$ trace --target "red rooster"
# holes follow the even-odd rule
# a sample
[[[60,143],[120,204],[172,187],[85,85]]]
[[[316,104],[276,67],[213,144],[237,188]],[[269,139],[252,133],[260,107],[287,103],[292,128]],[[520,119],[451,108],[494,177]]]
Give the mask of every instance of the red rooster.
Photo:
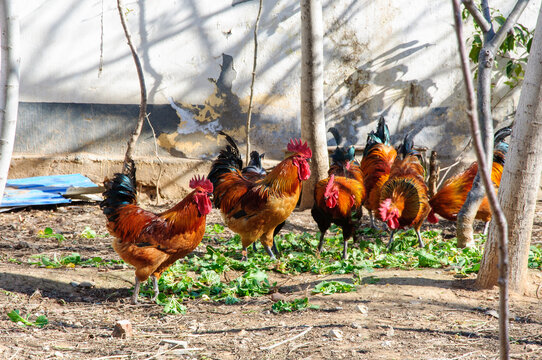
[[[99,204],[107,218],[107,227],[112,236],[116,237],[112,246],[122,259],[136,268],[135,277],[135,287],[131,301],[137,305],[140,283],[152,278],[154,293],[152,301],[155,301],[159,293],[158,280],[163,272],[177,260],[192,252],[200,243],[205,232],[206,216],[210,211],[212,206],[209,196],[213,190],[211,182],[201,177],[194,177],[188,185],[194,190],[179,203],[167,211],[157,214],[144,210],[137,205],[135,185],[135,166],[132,162],[130,175],[116,174],[112,180],[106,180],[104,185],[106,190],[103,194],[105,199]]]
[[[389,249],[393,241],[393,236],[396,230],[403,228],[414,228],[417,236],[420,247],[425,247],[420,232],[421,225],[427,216],[430,210],[427,193],[427,186],[424,181],[424,170],[415,151],[413,149],[413,143],[410,134],[407,134],[400,149],[400,154],[394,162],[390,172],[389,178],[383,185],[381,189],[379,211],[380,217],[392,231],[388,245]]]
[[[246,167],[242,167],[242,161],[240,153],[235,140],[231,136],[221,131],[218,133],[224,136],[230,145],[230,156],[234,156],[238,158],[233,163],[237,165],[238,169],[240,169],[243,176],[247,179],[254,182],[263,178],[268,174],[262,165],[262,160],[265,154],[260,154],[256,151],[252,151],[250,154],[250,160]],[[273,233],[273,238],[278,234],[285,224],[285,221],[284,221],[276,227]],[[273,242],[272,251],[278,255],[278,250],[274,241]],[[253,244],[253,250],[256,251],[256,241]]]
[[[311,211],[312,216],[319,228],[320,232],[320,239],[318,247],[318,252],[322,251],[325,233],[333,222],[342,228],[343,232],[343,259],[347,259],[347,242],[353,234],[362,214],[362,209],[361,205],[365,195],[365,189],[363,185],[363,178],[359,166],[354,160],[355,150],[353,146],[348,147],[340,147],[342,138],[336,128],[331,127],[329,131],[334,136],[337,146],[331,156],[331,164],[328,172],[329,178],[321,180],[315,185],[314,196],[315,202]]]
[[[310,177],[310,169],[308,161],[312,156],[312,151],[307,145],[299,140],[290,140],[287,149],[291,154],[262,179],[252,181],[243,176],[238,166],[239,154],[230,145],[220,152],[218,158],[214,161],[208,177],[214,186],[214,204],[220,211],[227,226],[232,230],[240,235],[243,247],[243,260],[247,260],[247,247],[259,239],[262,243],[266,251],[272,259],[276,259],[271,247],[273,243],[273,233],[276,227],[284,221],[294,209],[297,203],[301,192],[302,182]]]
[[[439,223],[435,213],[446,219],[453,221],[457,221],[457,215],[466,200],[468,194],[472,187],[474,179],[478,171],[478,165],[475,161],[463,172],[447,180],[436,194],[430,199],[431,211],[427,219],[431,223]],[[499,187],[506,155],[508,149],[508,145],[504,140],[511,132],[511,127],[505,127],[496,132],[494,138],[494,149],[491,179],[497,190]],[[475,218],[488,223],[491,218],[491,210],[486,196],[482,201]]]
[[[365,195],[365,190],[362,183],[354,179],[340,176],[336,176],[333,174],[327,179],[321,180],[316,184],[314,193],[315,201],[311,213],[319,228],[320,232],[320,239],[318,247],[318,252],[322,251],[325,234],[332,222],[343,228],[343,259],[347,259],[347,242],[353,234],[355,227],[361,216],[361,207],[363,199]]]
[[[360,166],[364,184],[367,194],[363,205],[368,210],[372,227],[374,228],[373,212],[379,210],[381,189],[382,185],[388,180],[391,168],[396,158],[397,154],[396,150],[390,143],[390,134],[384,118],[382,116],[379,120],[376,133],[372,131],[369,133],[366,146],[364,150],[363,157]]]

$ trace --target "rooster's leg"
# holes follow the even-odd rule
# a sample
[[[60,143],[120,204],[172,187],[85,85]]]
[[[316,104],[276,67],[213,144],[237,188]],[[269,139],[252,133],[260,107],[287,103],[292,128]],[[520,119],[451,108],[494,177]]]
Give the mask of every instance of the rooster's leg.
[[[280,255],[275,241],[273,241],[273,244],[272,249],[275,254],[280,257]]]
[[[153,285],[154,296],[151,299],[151,301],[155,302],[159,294],[158,280],[153,274],[151,277]]]
[[[485,223],[485,226],[483,231],[483,235],[487,235],[488,233],[488,232],[490,221],[489,221]]]
[[[371,210],[367,211],[369,212],[370,224],[371,228],[376,229],[376,227],[374,221],[373,215]]]
[[[345,260],[347,259],[347,251],[348,243],[348,239],[343,241],[343,253],[342,257],[344,261]]]
[[[257,251],[256,242],[254,242],[253,245],[253,251],[256,252]]]
[[[270,256],[271,260],[274,261],[276,260],[276,258],[274,254],[272,249],[269,246],[265,245],[264,244],[264,248],[269,256]]]
[[[319,254],[322,250],[324,241],[325,231],[321,231],[320,242],[319,240],[318,248],[318,252]]]
[[[419,247],[421,248],[425,247],[424,243],[422,239],[421,233],[420,233],[419,229],[416,229],[415,231],[418,239]]]
[[[247,261],[247,247],[243,246],[242,255],[243,255],[241,261]]]
[[[393,242],[394,235],[396,231],[394,230],[392,230],[390,236],[390,238],[388,242],[387,247],[388,251],[390,249]]]
[[[136,275],[135,281],[135,285],[133,294],[131,299],[131,303],[134,305],[138,304],[138,295],[140,287],[140,282]]]

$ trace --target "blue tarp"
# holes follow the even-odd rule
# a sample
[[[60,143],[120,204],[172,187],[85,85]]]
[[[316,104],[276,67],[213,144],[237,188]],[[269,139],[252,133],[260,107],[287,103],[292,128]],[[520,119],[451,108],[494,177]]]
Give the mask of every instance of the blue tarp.
[[[68,175],[59,175],[45,176],[17,179],[8,180],[2,201],[0,207],[17,207],[35,205],[70,203],[71,200],[62,196],[71,187],[97,187],[90,179],[80,174],[70,174]]]

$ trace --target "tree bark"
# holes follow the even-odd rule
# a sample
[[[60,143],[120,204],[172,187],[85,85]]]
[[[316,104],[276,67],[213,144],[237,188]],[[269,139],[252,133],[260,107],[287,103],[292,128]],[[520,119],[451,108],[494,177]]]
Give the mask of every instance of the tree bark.
[[[146,111],[147,107],[147,95],[142,66],[136,49],[133,45],[130,32],[127,26],[124,11],[122,0],[117,0],[117,5],[123,29],[130,49],[134,60],[140,85],[140,94],[141,98],[139,115],[137,124],[127,144],[127,148],[124,161],[123,170],[124,173],[129,173],[129,165],[133,160],[133,155],[136,143],[142,130],[144,121],[147,115]]]
[[[482,141],[474,96],[474,87],[469,67],[468,59],[463,36],[460,6],[459,0],[453,0],[454,15],[454,19],[463,75],[464,76],[467,95],[467,112],[471,125],[471,132],[475,147],[477,160],[479,165],[479,174],[483,181],[484,188],[488,194],[488,200],[495,219],[498,226],[499,253],[499,286],[500,290],[499,299],[499,328],[500,358],[503,360],[508,360],[510,356],[509,332],[508,319],[509,317],[508,308],[508,237],[507,222],[503,212],[499,205],[496,194],[493,190],[490,167],[483,151]]]
[[[480,52],[478,62],[478,87],[477,91],[478,113],[478,119],[483,141],[483,148],[486,160],[486,165],[490,172],[493,155],[493,122],[491,108],[491,81],[496,52],[508,33],[516,23],[530,0],[518,0],[515,6],[500,29],[495,33],[491,19],[488,1],[482,0],[482,14],[478,11],[476,7],[472,6],[472,1],[465,1],[465,6],[473,16],[474,19],[483,30],[483,46]],[[479,165],[479,172],[476,176],[471,189],[463,206],[458,214],[456,230],[458,247],[474,246],[473,228],[474,220],[479,207],[486,193],[480,181],[480,174],[481,168]]]
[[[19,20],[14,8],[15,6],[14,1],[6,0],[0,0],[0,25],[1,37],[0,42],[1,46],[0,55],[0,204],[2,200],[7,180],[13,150],[16,128],[19,98],[19,70],[20,60],[18,51],[19,39]]]
[[[542,7],[540,8],[537,24],[518,105],[516,116],[498,195],[509,225],[508,235],[510,240],[509,250],[510,264],[509,280],[511,291],[525,292],[525,283],[529,250],[536,203],[536,195],[538,191],[542,169],[542,96]],[[490,288],[497,284],[498,277],[497,256],[497,242],[495,224],[491,223],[488,240],[486,244],[477,280],[477,285],[482,288]]]
[[[313,154],[311,165],[311,176],[304,185],[300,206],[301,210],[312,207],[314,200],[313,192],[316,182],[327,177],[327,172],[329,168],[329,162],[327,149],[324,111],[323,78],[324,61],[323,52],[323,28],[322,5],[321,0],[301,0],[301,43],[302,49],[301,80],[301,137],[307,141],[312,150]]]

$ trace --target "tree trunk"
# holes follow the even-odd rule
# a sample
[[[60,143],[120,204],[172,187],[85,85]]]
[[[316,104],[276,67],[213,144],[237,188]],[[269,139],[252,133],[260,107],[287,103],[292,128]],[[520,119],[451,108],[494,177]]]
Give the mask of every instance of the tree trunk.
[[[0,0],[0,24],[1,36],[0,43],[1,47],[0,54],[0,204],[2,200],[7,180],[13,150],[17,118],[19,98],[19,68],[20,60],[18,51],[19,37],[19,22],[18,17],[14,10],[14,2],[9,0]]]
[[[323,81],[323,31],[322,8],[321,0],[301,0],[301,41],[302,45],[301,92],[301,137],[307,141],[312,150],[313,154],[311,165],[311,176],[304,185],[300,208],[305,209],[312,207],[314,200],[313,192],[316,182],[326,177],[329,167],[329,163],[326,140],[326,134],[324,112]]]
[[[496,34],[493,28],[488,0],[482,0],[482,13],[479,12],[471,1],[465,1],[466,7],[483,30],[484,37],[478,60],[478,86],[477,90],[478,120],[482,136],[483,144],[487,167],[491,173],[493,150],[493,122],[491,110],[491,81],[495,58],[495,53],[504,40],[507,34],[516,23],[530,0],[518,0],[508,17]],[[479,207],[486,193],[478,172],[466,200],[457,216],[457,225],[456,230],[458,247],[474,246],[473,229],[474,220]],[[487,23],[485,25],[483,18]]]
[[[509,275],[511,291],[524,292],[525,279],[536,201],[536,195],[538,191],[542,169],[542,113],[542,9],[541,6],[522,88],[506,161],[504,167],[498,196],[508,222],[510,270]],[[490,288],[497,284],[498,274],[498,243],[496,225],[492,222],[477,280],[477,285],[482,288]]]

